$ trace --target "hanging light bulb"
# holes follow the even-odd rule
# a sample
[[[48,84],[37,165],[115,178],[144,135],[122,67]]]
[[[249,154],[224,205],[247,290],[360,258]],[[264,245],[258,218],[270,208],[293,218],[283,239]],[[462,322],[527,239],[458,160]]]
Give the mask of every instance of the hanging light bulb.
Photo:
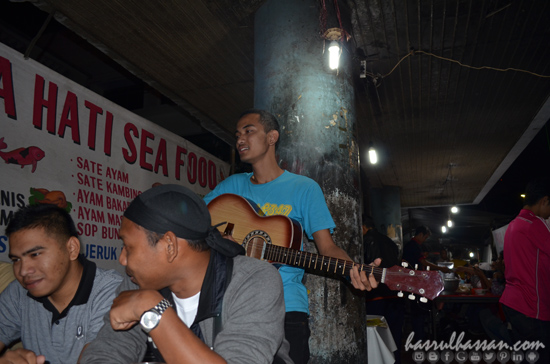
[[[446,233],[447,231],[447,227],[446,226],[442,226],[441,229],[442,233]]]
[[[331,41],[331,42],[328,49],[329,53],[329,66],[331,70],[337,69],[339,65],[340,51],[340,47],[337,41]]]
[[[453,222],[450,218],[447,222],[447,225],[450,229],[453,225]]]
[[[371,145],[369,148],[368,152],[369,156],[369,160],[371,164],[376,164],[378,160],[377,153],[375,149],[372,145],[372,142]]]
[[[456,214],[456,212],[457,214],[459,210],[457,206],[452,206],[451,208],[451,212]]]

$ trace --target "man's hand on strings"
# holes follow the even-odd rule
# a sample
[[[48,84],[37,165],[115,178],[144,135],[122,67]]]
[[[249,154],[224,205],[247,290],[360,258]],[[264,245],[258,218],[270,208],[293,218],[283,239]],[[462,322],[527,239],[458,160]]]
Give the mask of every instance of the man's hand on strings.
[[[350,276],[352,285],[357,289],[362,290],[370,291],[378,286],[378,283],[375,278],[373,273],[376,267],[378,267],[381,263],[381,258],[377,258],[365,269],[359,273],[359,265],[354,265],[350,271]]]

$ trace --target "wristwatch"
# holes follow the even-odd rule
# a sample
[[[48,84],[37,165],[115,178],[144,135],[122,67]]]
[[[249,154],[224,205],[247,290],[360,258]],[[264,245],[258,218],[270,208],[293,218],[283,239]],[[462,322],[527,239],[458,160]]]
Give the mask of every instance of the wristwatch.
[[[160,321],[161,317],[165,310],[173,305],[166,299],[161,300],[156,306],[149,310],[144,312],[141,317],[140,322],[141,327],[144,332],[148,333],[152,330],[157,327]]]

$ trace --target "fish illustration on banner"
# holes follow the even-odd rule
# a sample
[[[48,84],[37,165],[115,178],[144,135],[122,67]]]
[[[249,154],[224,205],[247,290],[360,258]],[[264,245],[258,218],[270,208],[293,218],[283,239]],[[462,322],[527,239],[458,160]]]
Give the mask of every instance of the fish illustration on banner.
[[[37,166],[37,162],[41,160],[45,157],[45,152],[40,148],[35,146],[25,147],[18,148],[8,152],[2,152],[1,150],[7,148],[8,146],[4,141],[4,137],[0,138],[0,158],[4,159],[7,164],[14,164],[21,165],[21,169],[26,165],[32,165],[32,173],[34,173]]]

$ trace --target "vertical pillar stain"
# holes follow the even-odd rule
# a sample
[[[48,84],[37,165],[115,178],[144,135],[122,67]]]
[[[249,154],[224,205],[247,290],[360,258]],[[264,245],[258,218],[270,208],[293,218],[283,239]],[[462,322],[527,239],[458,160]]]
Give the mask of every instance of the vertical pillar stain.
[[[296,173],[310,177],[319,183],[337,227],[332,235],[336,244],[344,249],[355,262],[362,262],[362,240],[360,232],[361,210],[359,183],[359,157],[355,134],[355,103],[352,77],[350,52],[342,51],[341,66],[337,72],[328,69],[328,54],[323,54],[323,40],[319,35],[319,3],[314,0],[266,0],[255,16],[255,107],[268,110],[278,117],[283,132],[277,154],[281,167]],[[311,364],[324,363],[339,364],[364,363],[366,356],[366,315],[362,295],[341,277],[306,274],[305,284],[310,292]],[[349,24],[349,12],[340,2],[340,10],[344,24]],[[317,253],[314,242],[306,243],[306,250]],[[337,22],[336,14],[329,14],[328,20]]]

